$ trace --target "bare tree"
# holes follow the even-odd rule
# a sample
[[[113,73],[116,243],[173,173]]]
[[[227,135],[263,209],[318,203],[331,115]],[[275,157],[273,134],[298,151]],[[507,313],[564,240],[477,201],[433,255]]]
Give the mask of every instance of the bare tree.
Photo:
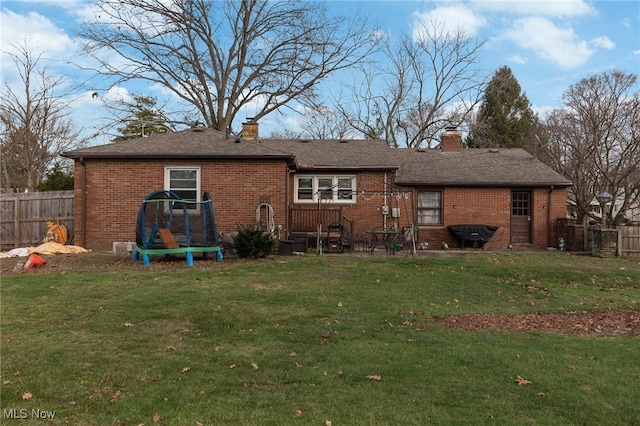
[[[278,130],[271,132],[269,138],[292,139],[310,139],[314,140],[345,139],[354,137],[352,128],[344,116],[331,108],[323,105],[310,108],[305,108],[294,126],[281,126]]]
[[[303,130],[302,137],[308,137],[312,139],[344,139],[350,137],[351,127],[343,115],[332,109],[326,106],[321,106],[307,109],[301,124]]]
[[[20,81],[12,84],[4,79],[0,99],[0,127],[1,175],[2,189],[16,191],[35,190],[58,156],[64,151],[80,144],[79,131],[75,129],[73,121],[69,117],[69,103],[60,92],[64,86],[64,78],[55,76],[40,64],[41,56],[34,56],[26,45],[18,48],[18,53],[11,55],[18,72]]]
[[[571,199],[574,203],[580,220],[585,221],[590,217],[596,221],[601,219],[588,209],[597,194],[605,191],[612,195],[611,203],[607,207],[606,215],[607,225],[614,225],[623,222],[626,211],[640,199],[640,176],[638,165],[640,161],[640,92],[633,91],[637,80],[637,75],[614,70],[585,78],[570,87],[563,95],[564,108],[555,111],[546,118],[545,133],[547,155],[556,170],[572,181]],[[621,208],[613,214],[615,204]]]
[[[140,79],[163,87],[187,107],[186,116],[193,116],[194,110],[207,127],[226,131],[230,129],[238,112],[249,105],[256,110],[252,115],[257,120],[294,102],[313,106],[318,84],[337,71],[361,62],[376,48],[377,40],[358,17],[351,20],[328,16],[325,5],[321,2],[301,2],[254,0],[229,1],[191,0],[98,0],[96,18],[82,29],[81,35],[87,42],[85,51],[100,62],[100,74],[113,78],[113,84]]]
[[[354,128],[366,135],[384,137],[391,147],[419,148],[432,145],[436,140],[436,135],[448,126],[461,124],[466,116],[479,101],[486,81],[477,67],[477,57],[483,45],[459,29],[453,32],[447,31],[442,23],[431,21],[429,25],[424,26],[418,38],[403,36],[397,44],[386,44],[384,62],[374,67],[361,67],[362,78],[348,88],[354,103],[335,102]]]

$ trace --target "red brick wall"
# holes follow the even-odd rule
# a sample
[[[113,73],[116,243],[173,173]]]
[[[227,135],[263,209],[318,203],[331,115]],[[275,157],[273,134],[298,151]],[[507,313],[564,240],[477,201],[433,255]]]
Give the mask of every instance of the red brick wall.
[[[443,205],[443,226],[420,226],[419,237],[420,241],[428,242],[430,248],[439,248],[442,241],[447,242],[450,247],[459,247],[459,242],[454,239],[446,227],[450,225],[461,224],[479,224],[497,226],[498,229],[490,241],[485,244],[485,248],[495,250],[506,249],[510,243],[511,209],[511,188],[502,188],[452,187],[443,189],[442,199]],[[557,247],[557,220],[566,217],[566,189],[554,189],[549,197],[549,188],[532,189],[531,246],[538,249],[545,249],[548,245]],[[549,214],[549,199],[551,203],[551,214]]]
[[[282,226],[285,236],[287,229],[287,206],[317,209],[315,204],[308,205],[294,204],[294,173],[289,174],[285,161],[167,161],[85,160],[84,165],[77,161],[75,167],[76,182],[74,208],[75,243],[97,251],[110,251],[115,241],[135,241],[135,230],[138,212],[143,199],[152,191],[164,188],[164,166],[199,166],[201,170],[201,190],[210,192],[213,199],[218,233],[234,232],[238,225],[249,225],[255,222],[256,208],[266,195],[274,211],[275,224]],[[452,247],[459,246],[445,227],[454,224],[482,224],[498,226],[498,231],[486,245],[487,249],[505,249],[510,242],[511,188],[451,188],[443,188],[443,225],[434,227],[419,226],[419,241],[429,243],[430,249],[439,249],[441,241],[446,241]],[[408,226],[415,222],[416,192],[412,189],[393,186],[393,172],[365,172],[357,174],[356,190],[359,194],[355,205],[342,205],[344,215],[354,223],[356,232],[365,232],[385,225],[381,207],[386,203],[391,208],[400,208],[400,218],[387,217],[387,228]],[[550,194],[548,188],[532,189],[533,214],[532,219],[532,247],[543,249],[548,245],[557,246],[557,219],[566,217],[566,189],[554,189]],[[288,174],[289,204],[285,198]],[[86,188],[87,197],[83,200],[83,181]],[[552,206],[549,215],[549,198]],[[83,174],[86,169],[86,181]]]
[[[211,161],[201,162],[184,160],[174,161],[158,161],[94,160],[88,159],[84,166],[77,161],[75,167],[76,184],[74,202],[75,243],[97,251],[111,251],[113,241],[135,241],[135,231],[138,211],[143,200],[150,192],[164,188],[164,176],[165,166],[199,166],[201,170],[201,191],[210,193],[213,200],[218,233],[235,231],[238,225],[250,225],[255,223],[256,211],[262,196],[268,196],[270,204],[274,210],[275,223],[284,226],[286,216],[285,197],[286,163],[282,161]],[[83,173],[86,169],[86,200],[83,199]],[[87,214],[85,222],[84,217],[85,205]]]

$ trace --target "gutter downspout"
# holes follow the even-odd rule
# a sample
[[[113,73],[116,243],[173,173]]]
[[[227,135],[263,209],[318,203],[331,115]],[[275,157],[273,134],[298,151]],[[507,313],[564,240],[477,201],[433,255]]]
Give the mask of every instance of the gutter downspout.
[[[554,186],[551,186],[548,192],[548,202],[547,209],[548,207],[547,224],[547,247],[553,247],[553,243],[551,240],[552,231],[551,230],[552,214],[552,210],[551,208],[552,204],[551,199],[552,201],[552,193],[554,189]]]
[[[291,170],[287,164],[285,164],[285,185],[284,204],[285,220],[284,227],[287,233],[286,236],[287,240],[291,234],[290,231],[290,222],[289,199],[289,190],[290,186],[289,182],[291,174]]]
[[[86,246],[86,208],[87,204],[86,197],[86,164],[83,157],[79,157],[79,162],[82,167],[81,189],[82,197],[82,219],[80,220],[81,230],[81,246],[84,247]]]
[[[383,197],[384,199],[383,204],[384,208],[389,208],[387,201],[387,171],[385,171],[384,174],[384,188]],[[387,214],[383,212],[383,228],[386,232],[387,228]]]

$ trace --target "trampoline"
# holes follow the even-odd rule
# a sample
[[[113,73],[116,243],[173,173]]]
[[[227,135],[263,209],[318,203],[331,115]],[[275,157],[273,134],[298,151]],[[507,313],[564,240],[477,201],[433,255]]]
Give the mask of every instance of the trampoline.
[[[222,261],[222,254],[217,235],[213,203],[209,193],[205,192],[201,201],[183,200],[175,192],[164,190],[158,190],[147,195],[141,205],[138,216],[136,230],[136,243],[133,254],[133,261],[142,259],[143,265],[150,265],[150,255],[167,255],[186,254],[186,266],[193,266],[193,253],[201,253],[206,258],[211,253],[215,253],[217,261]]]

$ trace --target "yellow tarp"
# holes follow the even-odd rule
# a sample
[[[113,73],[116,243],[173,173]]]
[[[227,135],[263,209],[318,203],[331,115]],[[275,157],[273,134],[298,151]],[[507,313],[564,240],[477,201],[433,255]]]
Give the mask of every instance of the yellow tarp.
[[[28,248],[27,255],[35,253],[43,255],[54,254],[69,254],[88,253],[89,251],[83,247],[72,245],[65,245],[54,242],[47,242],[35,247]]]

